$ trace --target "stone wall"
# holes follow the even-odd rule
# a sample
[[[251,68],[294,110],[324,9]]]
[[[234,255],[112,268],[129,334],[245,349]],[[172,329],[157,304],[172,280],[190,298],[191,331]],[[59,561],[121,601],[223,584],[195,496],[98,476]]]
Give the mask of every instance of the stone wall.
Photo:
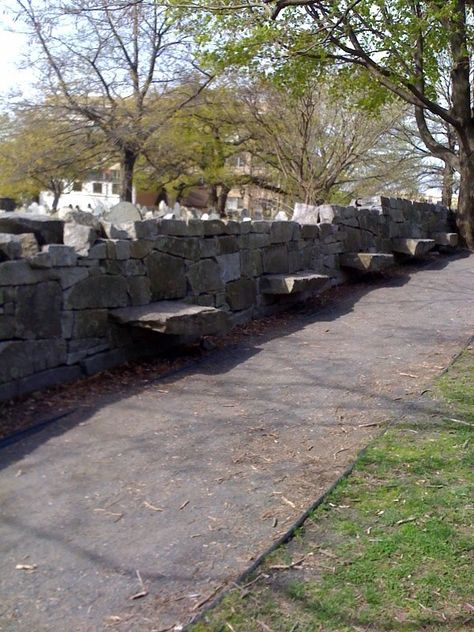
[[[157,354],[178,341],[163,335],[119,325],[110,318],[110,310],[121,307],[146,305],[160,300],[175,300],[218,308],[231,314],[232,322],[238,324],[269,314],[305,297],[301,294],[283,297],[260,293],[261,278],[270,274],[286,274],[310,270],[327,276],[330,284],[342,283],[346,273],[341,270],[339,255],[350,252],[392,252],[392,238],[408,237],[427,238],[448,231],[448,211],[444,207],[383,198],[357,201],[353,207],[321,206],[308,223],[255,221],[243,222],[212,220],[148,220],[103,227],[108,238],[97,239],[86,251],[59,243],[64,233],[62,223],[53,226],[30,217],[27,221],[8,213],[0,219],[0,254],[4,260],[0,265],[0,401],[38,389],[88,376],[134,358]],[[38,246],[34,249],[25,234],[35,235]],[[21,255],[21,240],[27,242],[28,248]]]

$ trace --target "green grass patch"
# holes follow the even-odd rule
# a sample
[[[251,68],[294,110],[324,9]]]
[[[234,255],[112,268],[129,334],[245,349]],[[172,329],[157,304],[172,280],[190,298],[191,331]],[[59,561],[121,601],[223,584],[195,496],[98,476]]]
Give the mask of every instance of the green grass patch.
[[[474,629],[474,427],[450,421],[449,417],[474,424],[474,353],[467,350],[438,381],[437,388],[451,412],[431,421],[423,420],[394,424],[368,448],[350,477],[342,482],[306,522],[296,538],[273,553],[248,581],[255,583],[232,590],[221,603],[190,629],[194,632],[299,632],[400,631],[461,632]]]

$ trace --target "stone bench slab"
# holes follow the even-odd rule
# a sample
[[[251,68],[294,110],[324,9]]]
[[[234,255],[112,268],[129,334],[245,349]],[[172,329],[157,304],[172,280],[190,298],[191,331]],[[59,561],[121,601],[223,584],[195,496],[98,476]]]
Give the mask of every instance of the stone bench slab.
[[[111,311],[110,315],[117,323],[153,330],[163,334],[199,338],[203,336],[224,333],[230,329],[231,325],[230,319],[227,313],[212,307],[193,305],[177,301],[159,301],[148,305],[135,307],[121,308]]]
[[[317,274],[311,271],[292,274],[277,274],[262,276],[260,283],[260,290],[263,294],[286,295],[310,291],[312,292],[323,289],[327,284],[329,280],[328,276]]]
[[[382,253],[370,253],[360,252],[358,253],[349,253],[340,255],[340,261],[341,267],[350,268],[364,272],[378,272],[394,264],[394,257],[392,254]]]
[[[433,237],[434,241],[437,246],[457,247],[459,242],[459,238],[457,233],[436,233]]]
[[[413,239],[409,238],[407,239],[392,239],[392,250],[397,253],[408,255],[412,257],[420,257],[426,254],[435,247],[435,239]]]

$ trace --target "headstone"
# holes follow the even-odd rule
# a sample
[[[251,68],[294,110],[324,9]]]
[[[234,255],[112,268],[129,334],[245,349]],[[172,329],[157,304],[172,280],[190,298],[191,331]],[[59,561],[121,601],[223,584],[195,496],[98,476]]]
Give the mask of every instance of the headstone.
[[[295,203],[292,220],[302,224],[314,224],[318,223],[319,219],[319,211],[317,206],[310,205],[302,203]]]
[[[141,220],[141,215],[137,207],[133,204],[129,202],[121,202],[116,205],[111,207],[108,213],[105,214],[105,218],[108,222],[115,223],[123,223],[133,221],[137,221]]]

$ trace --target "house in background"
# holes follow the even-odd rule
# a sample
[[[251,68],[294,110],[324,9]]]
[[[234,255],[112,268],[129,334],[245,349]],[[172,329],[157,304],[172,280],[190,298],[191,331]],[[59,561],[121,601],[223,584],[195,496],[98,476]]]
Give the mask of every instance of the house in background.
[[[60,197],[58,208],[66,207],[70,205],[73,207],[77,206],[83,210],[92,209],[99,207],[111,207],[120,202],[121,174],[120,165],[117,164],[109,168],[90,172],[82,181],[76,181],[70,184],[66,185],[64,193]],[[52,209],[53,199],[53,194],[49,192],[44,191],[40,193],[39,203]],[[136,196],[134,191],[134,202]]]

